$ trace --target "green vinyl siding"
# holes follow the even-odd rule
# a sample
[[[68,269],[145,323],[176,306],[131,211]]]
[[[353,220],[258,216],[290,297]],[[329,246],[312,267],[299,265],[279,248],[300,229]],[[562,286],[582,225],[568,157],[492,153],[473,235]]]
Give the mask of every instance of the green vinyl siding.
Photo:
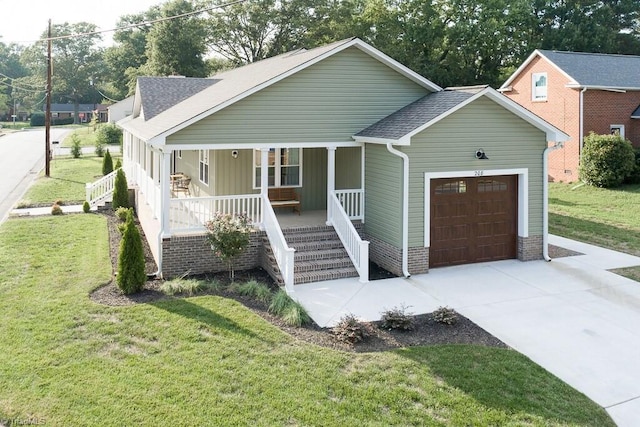
[[[531,125],[487,98],[480,98],[413,137],[410,146],[400,148],[410,157],[409,247],[424,246],[424,189],[426,172],[468,171],[498,169],[529,168],[529,235],[542,235],[542,184],[543,152],[547,145],[545,133]],[[475,153],[478,148],[483,148],[489,160],[479,160],[475,158]]]
[[[389,153],[384,145],[367,144],[365,150],[365,230],[367,234],[378,238],[397,247],[402,247],[402,161],[399,157]]]
[[[345,148],[338,148],[336,151],[336,180],[335,185],[336,189],[357,189],[361,188],[361,147],[347,147]]]
[[[303,156],[303,184],[301,197],[303,213],[306,210],[322,210],[326,209],[327,197],[326,199],[327,183],[327,148],[313,148],[311,149],[304,149]]]
[[[219,143],[250,144],[270,142],[277,144],[296,142],[329,142],[352,141],[352,135],[428,93],[428,91],[360,50],[353,47],[334,55],[255,93],[168,137],[167,144]]]

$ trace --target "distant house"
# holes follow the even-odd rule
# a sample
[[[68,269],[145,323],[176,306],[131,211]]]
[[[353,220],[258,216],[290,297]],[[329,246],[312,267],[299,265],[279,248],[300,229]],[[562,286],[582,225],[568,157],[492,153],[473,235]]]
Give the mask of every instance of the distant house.
[[[132,114],[133,108],[134,96],[129,96],[131,97],[126,98],[107,107],[108,113],[108,123],[115,123],[120,120]]]
[[[216,259],[205,239],[204,224],[217,212],[247,215],[256,226],[251,245],[238,264],[242,269],[261,266],[292,292],[294,284],[353,276],[367,281],[369,260],[400,276],[427,272],[430,268],[502,259],[539,260],[545,252],[545,161],[548,142],[568,139],[561,131],[489,87],[441,88],[360,40],[352,38],[310,50],[301,49],[221,73],[208,79],[144,77],[138,79],[132,115],[117,124],[124,130],[123,165],[129,184],[135,189],[137,212],[163,277],[225,270],[227,266]]]
[[[106,122],[108,119],[107,105],[101,104],[79,104],[78,108],[79,120],[82,123],[86,123],[90,122],[94,114],[98,114],[99,122]],[[61,119],[73,117],[74,113],[74,104],[51,104],[51,110],[52,118],[57,118]]]
[[[592,131],[599,134],[618,133],[636,146],[640,146],[640,56],[599,54],[535,50],[498,90],[505,95],[568,134],[571,138],[562,149],[550,154],[549,175],[552,180],[570,182],[578,179],[578,169],[584,136]]]

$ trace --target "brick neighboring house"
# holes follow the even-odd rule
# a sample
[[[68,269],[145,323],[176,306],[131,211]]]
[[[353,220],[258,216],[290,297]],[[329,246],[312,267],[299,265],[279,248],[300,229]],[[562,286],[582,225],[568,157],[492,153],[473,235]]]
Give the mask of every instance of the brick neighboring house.
[[[578,170],[583,138],[592,131],[599,134],[618,132],[635,146],[640,147],[640,56],[621,55],[535,50],[498,90],[505,95],[568,134],[571,139],[565,143],[565,147],[549,154],[549,180],[569,182],[578,180]]]
[[[108,116],[107,105],[101,104],[78,104],[79,121],[82,123],[86,123],[90,122],[94,114],[98,113],[98,118],[101,123],[107,122]],[[74,104],[56,104],[54,102],[51,106],[51,110],[52,118],[64,119],[73,117],[74,113]]]

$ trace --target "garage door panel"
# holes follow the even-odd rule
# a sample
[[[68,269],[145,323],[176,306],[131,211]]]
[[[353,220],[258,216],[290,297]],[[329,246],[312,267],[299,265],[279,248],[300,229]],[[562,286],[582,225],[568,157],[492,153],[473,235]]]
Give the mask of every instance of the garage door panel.
[[[431,267],[516,258],[517,220],[517,176],[500,176],[496,177],[441,179],[431,180],[431,222],[430,265]]]

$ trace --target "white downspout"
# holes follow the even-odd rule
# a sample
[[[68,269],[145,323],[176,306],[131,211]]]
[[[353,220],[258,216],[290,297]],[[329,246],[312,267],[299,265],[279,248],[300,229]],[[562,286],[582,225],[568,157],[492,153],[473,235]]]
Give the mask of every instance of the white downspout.
[[[584,127],[584,116],[583,118],[584,112],[584,102],[583,98],[584,94],[587,90],[587,87],[585,87],[580,91],[579,102],[579,151],[578,156],[579,154],[579,160],[581,160],[582,151],[583,151]]]
[[[402,218],[403,229],[402,232],[402,272],[405,277],[410,277],[410,274],[408,270],[408,229],[409,193],[409,157],[404,153],[393,148],[391,143],[387,143],[387,150],[391,153],[399,157],[403,160],[403,195]]]
[[[561,148],[564,146],[564,142],[557,142],[552,146],[548,146],[543,153],[543,258],[547,261],[551,261],[548,251],[548,156],[550,152]]]

